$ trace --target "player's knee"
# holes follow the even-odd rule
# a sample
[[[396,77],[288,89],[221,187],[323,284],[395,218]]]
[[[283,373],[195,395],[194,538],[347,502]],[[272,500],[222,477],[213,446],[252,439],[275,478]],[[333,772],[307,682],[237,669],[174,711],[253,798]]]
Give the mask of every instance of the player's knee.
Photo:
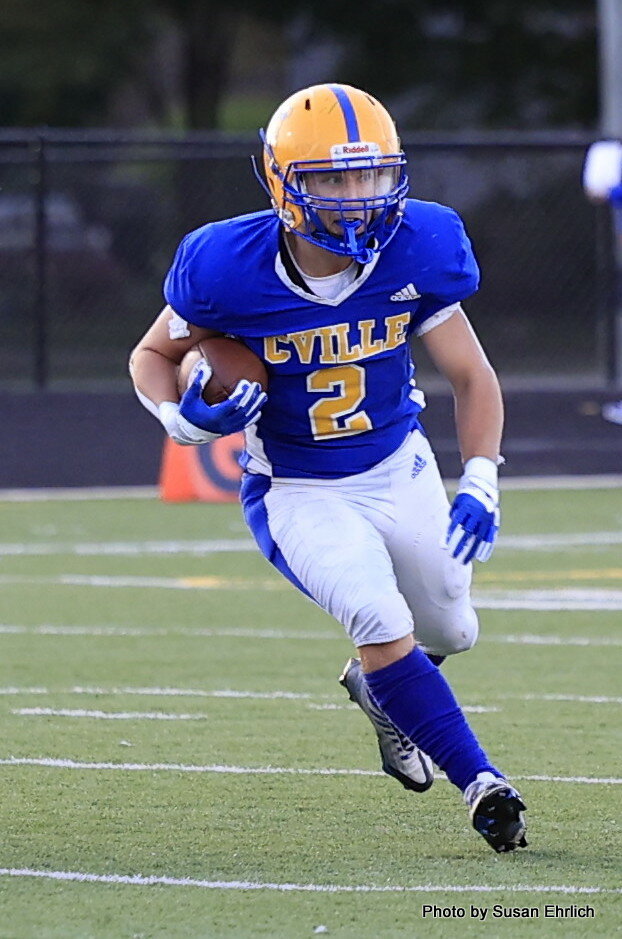
[[[452,616],[446,616],[434,625],[428,623],[426,629],[415,630],[415,637],[423,646],[426,651],[439,655],[452,655],[467,651],[473,647],[477,640],[479,631],[478,619],[474,609],[470,606],[458,613],[454,612]]]
[[[474,646],[477,640],[479,631],[476,617],[473,623],[463,623],[451,633],[449,638],[451,647],[446,654],[455,654],[469,650]]]
[[[397,594],[379,597],[368,603],[359,606],[350,618],[350,622],[346,624],[349,635],[357,647],[368,644],[374,644],[390,642],[409,634],[413,629],[413,623],[412,616],[402,596]]]

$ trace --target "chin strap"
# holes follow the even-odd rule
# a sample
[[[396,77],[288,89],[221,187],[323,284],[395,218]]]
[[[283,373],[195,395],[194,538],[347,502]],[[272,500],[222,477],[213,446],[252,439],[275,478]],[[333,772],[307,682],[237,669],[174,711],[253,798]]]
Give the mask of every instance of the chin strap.
[[[365,265],[369,263],[373,260],[374,256],[374,251],[369,248],[361,248],[358,254],[354,258],[359,264]]]
[[[373,259],[374,253],[370,248],[359,246],[356,236],[356,230],[360,224],[360,219],[343,219],[342,223],[344,230],[344,239],[349,253],[353,256],[355,260],[362,264],[367,264]]]

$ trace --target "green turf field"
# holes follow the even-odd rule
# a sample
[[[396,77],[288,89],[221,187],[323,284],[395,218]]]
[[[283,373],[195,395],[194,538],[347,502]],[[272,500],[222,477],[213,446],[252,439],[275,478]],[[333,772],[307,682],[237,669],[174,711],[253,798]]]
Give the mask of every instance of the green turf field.
[[[380,774],[373,730],[335,680],[351,649],[339,626],[286,583],[252,548],[237,506],[167,505],[152,500],[0,502],[0,727],[0,935],[1,939],[200,937],[297,939],[318,934],[365,939],[429,936],[611,936],[622,929],[621,838],[622,491],[506,491],[501,542],[491,561],[476,571],[475,589],[483,632],[475,650],[446,662],[444,669],[492,758],[514,778],[529,806],[529,849],[498,857],[471,828],[458,792],[442,779],[420,797]]]

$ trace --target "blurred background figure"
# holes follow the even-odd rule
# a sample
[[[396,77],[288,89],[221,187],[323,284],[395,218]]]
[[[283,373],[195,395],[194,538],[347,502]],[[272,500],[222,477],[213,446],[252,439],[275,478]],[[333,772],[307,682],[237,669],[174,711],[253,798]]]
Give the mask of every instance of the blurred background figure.
[[[588,198],[594,202],[608,204],[611,209],[613,228],[613,251],[615,258],[615,285],[612,301],[616,309],[616,325],[613,341],[622,346],[622,142],[615,140],[605,140],[596,142],[589,147],[586,156],[583,173],[583,186]],[[604,403],[602,409],[602,417],[613,423],[622,425],[622,399]]]

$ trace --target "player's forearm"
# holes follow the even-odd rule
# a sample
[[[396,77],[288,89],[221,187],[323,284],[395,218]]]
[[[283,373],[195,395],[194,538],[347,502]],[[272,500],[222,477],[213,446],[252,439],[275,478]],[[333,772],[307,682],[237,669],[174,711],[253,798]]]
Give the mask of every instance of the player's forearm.
[[[463,463],[475,456],[483,456],[493,460],[496,464],[500,451],[503,422],[503,401],[498,381],[492,368],[486,366],[480,368],[461,381],[454,384],[455,410],[456,427]]]
[[[167,401],[177,402],[179,398],[176,375],[176,364],[156,351],[148,348],[138,348],[132,354],[129,367],[132,380],[137,393],[142,403],[146,406],[144,397],[157,408],[162,402]]]

